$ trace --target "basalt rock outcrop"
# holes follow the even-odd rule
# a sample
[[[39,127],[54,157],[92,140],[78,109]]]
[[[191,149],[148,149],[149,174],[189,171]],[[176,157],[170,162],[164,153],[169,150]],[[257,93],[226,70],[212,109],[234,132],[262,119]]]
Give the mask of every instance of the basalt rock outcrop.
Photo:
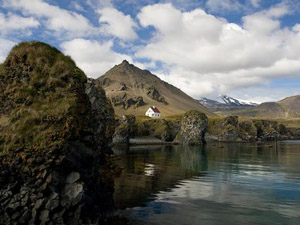
[[[258,120],[254,121],[254,123],[255,126],[257,131],[257,139],[259,140],[272,141],[277,140],[280,138],[279,127],[277,122],[276,121],[262,120]],[[281,123],[281,129],[284,129],[284,127]]]
[[[0,69],[0,211],[0,224],[95,224],[100,223],[105,210],[112,208],[112,192],[111,187],[104,186],[98,172],[99,166],[107,149],[109,135],[107,121],[113,118],[113,112],[108,106],[104,92],[99,87],[95,87],[92,81],[87,82],[87,78],[71,59],[48,45],[40,42],[27,42],[14,47]]]
[[[181,125],[180,130],[177,135],[175,139],[175,143],[176,142],[184,144],[204,144],[205,142],[205,134],[207,130],[208,120],[207,116],[203,113],[193,110],[192,110],[186,113],[185,113],[185,114],[181,121]]]
[[[160,102],[166,105],[168,105],[168,103],[163,96],[161,96],[159,92],[154,86],[149,86],[151,87],[147,88],[147,95],[154,100],[158,102]]]
[[[143,97],[139,96],[129,96],[129,95],[125,93],[120,93],[122,94],[117,94],[111,97],[111,101],[113,106],[120,106],[124,109],[127,109],[131,107],[135,107],[135,108],[146,105],[146,104],[143,99]]]
[[[129,139],[133,137],[134,137],[135,132],[136,128],[136,123],[135,125],[136,120],[135,116],[131,115],[123,115],[119,120],[117,125],[115,129],[115,132],[113,136],[113,143],[118,145],[122,144],[127,145],[129,144]]]
[[[164,119],[149,119],[151,120],[146,120],[141,122],[137,125],[136,134],[138,137],[148,136],[152,137],[157,138],[165,142],[172,141],[174,140],[175,136],[172,131],[171,128],[170,122]]]
[[[283,124],[278,124],[278,121],[264,120],[241,120],[240,122],[238,116],[230,116],[222,119],[210,119],[208,130],[206,138],[208,140],[214,141],[237,142],[243,142],[266,141],[283,140],[290,139],[294,139],[296,136],[296,132],[292,133],[291,129],[286,128]]]
[[[256,128],[251,120],[247,120],[240,122],[239,121],[237,116],[230,116],[224,118],[220,120],[213,120],[213,119],[210,121],[208,130],[207,135],[207,139],[210,140],[220,141],[239,142],[248,142],[255,141],[256,139]]]

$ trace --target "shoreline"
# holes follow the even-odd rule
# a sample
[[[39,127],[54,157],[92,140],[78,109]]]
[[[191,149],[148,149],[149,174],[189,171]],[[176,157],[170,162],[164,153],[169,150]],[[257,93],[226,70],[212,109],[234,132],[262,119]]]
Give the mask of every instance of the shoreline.
[[[152,145],[162,145],[169,146],[180,145],[180,143],[171,141],[169,142],[163,141],[157,138],[144,136],[146,137],[141,137],[131,138],[129,141],[129,146],[133,146]],[[279,142],[296,141],[300,141],[300,139],[285,139],[281,140],[275,140],[271,141],[270,139],[269,141],[263,140],[265,141],[260,140],[248,142],[242,141],[226,141],[210,140],[206,140],[207,144],[216,143],[262,143]],[[118,145],[116,144],[115,144],[116,146]]]

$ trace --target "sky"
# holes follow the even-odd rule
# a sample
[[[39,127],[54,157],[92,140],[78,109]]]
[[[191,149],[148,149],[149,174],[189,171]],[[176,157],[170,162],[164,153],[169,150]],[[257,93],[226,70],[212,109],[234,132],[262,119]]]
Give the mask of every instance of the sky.
[[[0,64],[4,61],[11,48],[20,42],[36,40],[49,43],[71,57],[82,70],[90,77],[96,78],[102,75],[113,66],[120,63],[125,59],[143,69],[147,69],[164,80],[176,86],[194,98],[207,97],[215,99],[217,96],[225,94],[238,98],[255,102],[276,101],[288,96],[300,94],[300,2],[296,0],[115,0],[0,0]]]

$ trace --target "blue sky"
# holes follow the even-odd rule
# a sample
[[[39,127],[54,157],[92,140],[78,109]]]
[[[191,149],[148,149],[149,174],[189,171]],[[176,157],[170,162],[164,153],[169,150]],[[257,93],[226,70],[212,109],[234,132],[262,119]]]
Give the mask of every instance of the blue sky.
[[[10,0],[0,0],[0,62],[3,62],[11,47],[22,41],[37,40],[46,42],[58,48],[66,54],[71,56],[77,64],[88,76],[96,78],[105,73],[108,69],[126,59],[144,69],[148,69],[166,81],[178,87],[196,99],[202,96],[214,98],[221,94],[227,94],[237,98],[259,102],[278,100],[287,96],[299,94],[300,66],[300,3],[294,0],[147,0]]]

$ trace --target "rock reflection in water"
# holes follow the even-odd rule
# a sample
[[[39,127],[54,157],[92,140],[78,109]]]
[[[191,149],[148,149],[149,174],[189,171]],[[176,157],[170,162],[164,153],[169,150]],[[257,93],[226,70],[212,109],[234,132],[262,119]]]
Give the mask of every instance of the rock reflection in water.
[[[114,199],[117,206],[130,216],[144,224],[241,224],[300,224],[300,169],[299,165],[300,157],[300,143],[281,142],[283,143],[249,144],[234,144],[212,143],[204,147],[165,146],[161,147],[156,146],[136,147],[125,150],[121,149],[114,151],[119,157],[117,162],[123,169],[121,175],[115,181],[115,188]]]
[[[178,146],[146,146],[138,147],[132,147],[129,149],[114,149],[114,153],[120,156],[117,165],[123,169],[121,176],[115,179],[115,190],[114,197],[117,208],[124,208],[139,205],[144,205],[144,202],[153,199],[153,194],[159,191],[166,190],[176,185],[179,180],[193,177],[194,175],[201,176],[207,168],[206,151],[205,147],[202,147],[200,151],[198,147],[186,147],[182,148]]]

